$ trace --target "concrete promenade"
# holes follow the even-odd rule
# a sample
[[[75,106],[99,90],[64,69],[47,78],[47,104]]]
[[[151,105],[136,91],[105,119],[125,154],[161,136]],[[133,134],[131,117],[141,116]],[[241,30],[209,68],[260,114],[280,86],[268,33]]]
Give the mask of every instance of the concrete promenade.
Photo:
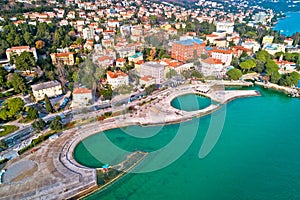
[[[96,179],[96,170],[85,167],[76,162],[73,156],[73,152],[78,143],[87,137],[99,132],[110,129],[134,125],[152,125],[172,123],[177,123],[189,120],[193,118],[206,115],[218,109],[225,103],[236,98],[252,96],[259,96],[259,92],[252,90],[229,90],[229,91],[214,89],[215,83],[208,84],[186,85],[175,88],[171,88],[160,92],[151,97],[153,100],[134,111],[126,114],[85,125],[65,131],[62,134],[58,139],[52,142],[48,140],[41,144],[34,153],[27,152],[16,159],[9,161],[6,167],[8,169],[19,161],[26,160],[31,160],[38,166],[37,170],[31,174],[24,172],[22,180],[17,181],[0,185],[0,199],[67,199],[74,196],[85,191],[90,191],[97,188]],[[190,112],[175,109],[171,105],[172,100],[176,97],[192,93],[206,96],[217,102],[202,110]],[[198,88],[210,88],[209,92],[203,93],[195,91]]]

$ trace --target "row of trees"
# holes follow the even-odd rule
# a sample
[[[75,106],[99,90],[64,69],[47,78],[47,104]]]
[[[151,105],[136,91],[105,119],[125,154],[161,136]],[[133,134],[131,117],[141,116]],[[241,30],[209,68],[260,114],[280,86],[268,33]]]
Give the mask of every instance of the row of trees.
[[[0,32],[0,57],[5,57],[5,52],[7,48],[14,46],[21,46],[23,45],[36,46],[37,49],[42,51],[44,47],[51,48],[53,52],[58,48],[62,47],[63,48],[68,46],[73,43],[81,41],[77,41],[75,29],[69,25],[68,26],[60,27],[57,26],[53,23],[48,24],[43,22],[44,23],[39,23],[35,26],[26,23],[16,26],[12,23],[8,23],[7,25],[3,26],[3,31]]]

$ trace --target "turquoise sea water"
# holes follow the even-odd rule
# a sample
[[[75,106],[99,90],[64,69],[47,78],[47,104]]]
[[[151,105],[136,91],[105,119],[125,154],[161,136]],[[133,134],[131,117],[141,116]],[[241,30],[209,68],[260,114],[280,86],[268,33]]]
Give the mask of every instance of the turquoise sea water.
[[[288,17],[279,20],[277,24],[275,25],[274,30],[276,30],[280,32],[281,34],[285,34],[286,36],[290,36],[295,33],[298,32],[300,32],[300,22],[299,24],[300,18],[300,12],[289,12],[285,14]]]
[[[162,127],[131,127],[109,130],[102,134],[97,134],[86,139],[77,148],[74,155],[78,161],[89,166],[96,167],[103,162],[95,161],[95,157],[100,160],[110,158],[118,163],[125,155],[118,155],[102,142],[104,136],[117,146],[128,151],[141,150],[151,152],[163,148],[171,141],[175,139],[181,126],[185,128],[186,138],[196,131],[194,140],[181,157],[166,167],[156,171],[146,173],[128,174],[102,192],[97,192],[86,199],[128,199],[132,200],[145,199],[153,200],[158,199],[193,199],[197,200],[206,199],[230,199],[271,200],[300,199],[300,133],[299,129],[300,115],[300,100],[287,97],[283,94],[258,88],[262,92],[262,97],[245,98],[232,101],[226,107],[226,118],[221,135],[215,147],[204,159],[199,159],[198,154],[207,131],[212,120],[212,115],[180,124],[169,125]],[[219,116],[224,109],[216,111],[215,115]],[[142,162],[141,167],[146,167],[147,162]],[[138,135],[145,138],[134,137]],[[187,100],[186,104],[191,103]]]
[[[205,108],[209,106],[212,103],[210,99],[206,97],[200,96],[198,95],[191,94],[187,95],[181,96],[175,99],[171,102],[171,105],[176,108],[179,109],[187,111],[193,111]],[[198,103],[185,103],[188,102],[192,102],[195,101]]]

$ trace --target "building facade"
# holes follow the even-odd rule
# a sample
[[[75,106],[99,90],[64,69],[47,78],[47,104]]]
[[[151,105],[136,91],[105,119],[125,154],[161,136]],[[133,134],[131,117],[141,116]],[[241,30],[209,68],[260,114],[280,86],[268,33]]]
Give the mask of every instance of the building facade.
[[[6,51],[6,55],[9,62],[10,60],[12,55],[15,54],[13,55],[18,55],[18,57],[21,53],[26,52],[31,52],[36,60],[38,60],[38,58],[36,50],[34,47],[30,48],[30,46],[16,46],[14,47],[8,48]]]
[[[145,63],[140,65],[140,77],[150,76],[154,78],[156,84],[161,84],[164,80],[164,66],[159,63],[155,62],[147,62]]]
[[[230,66],[232,59],[233,55],[233,51],[231,50],[227,50],[216,49],[212,50],[212,58],[221,60],[224,65],[226,66]]]
[[[201,72],[202,72],[204,76],[220,76],[222,75],[222,71],[224,71],[224,69],[223,62],[219,59],[212,58],[208,58],[206,59],[201,61],[202,66],[201,68]]]
[[[216,30],[217,32],[221,32],[223,31],[227,33],[228,34],[232,34],[234,31],[234,22],[230,21],[217,21],[216,24]]]
[[[264,36],[262,41],[262,45],[267,44],[265,43],[272,44],[273,43],[274,37],[275,36],[266,35],[268,36]]]
[[[72,107],[76,107],[87,106],[93,104],[94,99],[92,90],[85,88],[75,88],[73,92],[73,94]]]
[[[57,96],[63,94],[62,90],[61,83],[57,81],[48,81],[50,82],[45,82],[38,84],[37,84],[31,86],[32,88],[33,94],[37,102],[38,101],[44,99],[44,98],[46,94],[49,98]]]
[[[202,40],[196,38],[192,38],[192,39],[181,40],[177,42],[173,43],[171,53],[171,57],[174,59],[181,61],[186,61],[190,59],[194,59],[196,55],[198,57],[204,52],[205,48],[205,42],[204,44]]]
[[[108,83],[112,86],[112,89],[114,89],[120,86],[124,85],[128,85],[129,83],[129,79],[128,75],[121,71],[117,71],[113,72],[111,71],[107,71],[107,79]]]
[[[146,88],[147,87],[156,83],[155,79],[151,76],[143,76],[145,77],[141,77],[140,80],[140,85],[143,86],[143,84]]]
[[[54,53],[50,54],[52,61],[53,64],[55,65],[59,63],[60,62],[61,62],[65,65],[73,65],[75,64],[74,57],[74,52],[69,52],[65,53]]]

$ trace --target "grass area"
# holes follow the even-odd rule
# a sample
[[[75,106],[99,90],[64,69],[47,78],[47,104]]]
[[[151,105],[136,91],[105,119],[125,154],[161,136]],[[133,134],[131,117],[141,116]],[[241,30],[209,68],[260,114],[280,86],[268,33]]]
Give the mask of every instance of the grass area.
[[[2,137],[14,132],[15,131],[19,129],[17,126],[11,125],[3,125],[5,126],[0,126],[0,129],[2,129],[4,130],[0,131],[0,137]]]

